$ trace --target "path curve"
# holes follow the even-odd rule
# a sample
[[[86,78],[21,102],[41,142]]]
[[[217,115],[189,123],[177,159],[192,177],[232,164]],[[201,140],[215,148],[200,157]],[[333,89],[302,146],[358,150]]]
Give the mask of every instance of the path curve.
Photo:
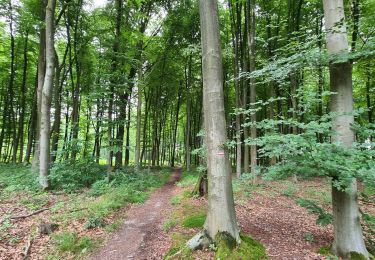
[[[171,175],[170,182],[152,193],[149,199],[143,205],[133,205],[127,213],[128,216],[120,230],[115,233],[113,237],[109,239],[96,255],[90,257],[90,260],[101,260],[144,259],[144,249],[148,247],[146,244],[152,234],[160,231],[163,222],[168,215],[168,213],[172,211],[170,200],[174,195],[178,194],[178,188],[174,184],[180,177],[182,169],[176,168]]]

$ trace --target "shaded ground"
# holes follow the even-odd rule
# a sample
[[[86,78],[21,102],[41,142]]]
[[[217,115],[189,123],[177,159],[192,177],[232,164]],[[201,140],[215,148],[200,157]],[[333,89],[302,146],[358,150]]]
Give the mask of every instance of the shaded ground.
[[[181,190],[173,184],[180,178],[181,169],[175,169],[171,176],[170,182],[153,193],[147,202],[141,205],[133,205],[127,213],[128,218],[121,229],[110,239],[105,244],[98,253],[91,257],[92,260],[104,260],[108,259],[112,260],[129,259],[162,259],[165,252],[169,249],[170,241],[161,231],[161,226],[168,213],[172,211],[172,207],[169,200]],[[162,243],[156,245],[153,241],[162,241]]]

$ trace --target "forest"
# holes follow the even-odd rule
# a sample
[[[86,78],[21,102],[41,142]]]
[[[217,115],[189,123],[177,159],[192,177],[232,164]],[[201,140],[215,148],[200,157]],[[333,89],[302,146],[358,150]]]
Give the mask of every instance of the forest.
[[[328,259],[375,259],[375,0],[55,0],[0,0],[0,259]]]

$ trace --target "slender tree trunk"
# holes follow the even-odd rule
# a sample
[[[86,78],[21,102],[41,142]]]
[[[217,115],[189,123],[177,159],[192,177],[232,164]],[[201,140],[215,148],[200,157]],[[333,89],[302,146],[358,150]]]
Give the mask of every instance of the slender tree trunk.
[[[371,79],[370,68],[370,64],[369,64],[366,70],[366,101],[368,112],[368,121],[371,125],[373,122],[373,114],[374,108],[372,107],[371,96]]]
[[[37,112],[36,125],[35,138],[34,151],[32,165],[32,172],[37,173],[39,170],[39,166],[40,158],[39,160],[40,150],[39,144],[40,140],[40,122],[42,94],[44,79],[46,72],[46,30],[44,26],[41,26],[40,31],[39,53],[38,56],[38,72],[37,79],[38,77],[37,90]],[[41,9],[40,14],[40,20],[43,21],[45,20],[46,10],[46,4],[45,0],[40,3],[41,4],[40,9]]]
[[[21,108],[19,121],[18,134],[19,146],[20,152],[19,157],[19,161],[21,164],[23,160],[24,142],[24,130],[25,120],[26,100],[27,90],[26,83],[27,79],[28,57],[27,53],[28,49],[28,31],[26,31],[25,39],[24,44],[24,55],[23,75],[21,91]]]
[[[177,135],[179,116],[181,96],[181,90],[182,86],[181,82],[179,88],[178,93],[178,97],[176,110],[175,119],[174,123],[175,123],[174,127],[173,140],[173,145],[171,163],[171,167],[174,167],[175,163],[176,149]]]
[[[249,13],[250,19],[250,31],[248,31],[248,42],[250,54],[249,53],[250,59],[250,73],[255,71],[255,39],[256,33],[255,28],[256,24],[255,19],[255,0],[248,0],[248,6],[250,14]],[[250,145],[250,157],[251,159],[250,164],[251,172],[254,176],[254,180],[256,180],[256,176],[257,172],[256,173],[257,161],[257,149],[256,145]],[[256,108],[255,104],[256,100],[256,83],[254,78],[250,78],[250,98],[251,108],[254,109]],[[250,136],[253,140],[257,138],[256,119],[256,115],[255,110],[251,115],[251,121],[252,125],[250,129]]]
[[[332,249],[335,254],[346,259],[350,259],[350,252],[357,252],[363,254],[367,259],[369,256],[363,238],[361,226],[359,221],[360,219],[357,197],[357,185],[356,180],[352,180],[350,192],[339,191],[336,187],[332,185],[333,222],[334,230],[334,240]],[[340,142],[345,147],[351,147],[356,138],[350,126],[354,123],[353,108],[352,67],[350,61],[339,63],[331,63],[329,68],[330,72],[330,79],[331,91],[337,93],[331,97],[331,111],[339,114],[333,121],[333,128],[338,135],[333,136],[333,141]],[[326,41],[329,55],[347,54],[348,50],[348,45],[347,34],[344,20],[345,18],[343,0],[323,0],[325,24],[327,30]]]
[[[55,7],[56,3],[55,0],[49,0],[46,9],[46,73],[44,79],[42,94],[41,106],[40,135],[40,163],[39,182],[43,189],[49,188],[48,178],[50,166],[50,118],[51,100],[55,67],[54,39],[54,19]]]
[[[13,105],[14,93],[14,83],[16,74],[15,61],[15,43],[13,19],[13,11],[12,0],[9,0],[9,14],[10,12],[9,18],[10,46],[10,57],[11,61],[10,66],[10,74],[7,93],[9,99],[7,103],[9,106],[8,114],[9,118],[8,125],[9,123],[9,131],[12,127],[13,154],[12,160],[15,164],[17,157],[18,141],[16,131],[16,118],[14,109]]]
[[[137,109],[136,130],[136,136],[135,157],[135,162],[136,170],[139,171],[141,166],[141,151],[140,147],[141,143],[141,121],[142,111],[141,113],[142,107],[142,78],[143,80],[142,74],[143,74],[142,70],[142,66],[141,66],[138,71],[138,86],[137,105]]]
[[[186,121],[185,146],[186,166],[188,172],[190,170],[191,158],[190,152],[191,152],[190,136],[191,124],[191,100],[190,95],[191,95],[190,91],[192,78],[192,55],[190,55],[188,64],[187,68],[188,72],[186,73],[185,71],[186,85]]]
[[[217,0],[200,0],[200,8],[202,47],[203,75],[203,90],[204,122],[206,133],[205,139],[207,150],[208,182],[208,205],[209,203],[207,218],[204,227],[209,237],[215,238],[218,233],[226,232],[239,242],[239,231],[236,220],[231,179],[231,170],[228,152],[224,146],[227,141],[226,125],[224,105],[223,78],[219,28]]]
[[[125,147],[126,145],[125,152],[125,165],[127,166],[129,165],[130,153],[130,133],[131,109],[131,101],[130,103],[131,96],[129,96],[128,99],[127,103],[128,107],[127,115],[126,130],[126,140]]]
[[[37,99],[38,83],[38,78],[36,75],[35,80],[36,78],[35,88],[33,96],[32,110],[31,112],[29,125],[28,134],[28,139],[27,143],[26,152],[24,160],[24,163],[29,164],[33,146],[33,144],[36,134],[37,130],[37,116],[38,118],[37,111],[38,103]],[[38,70],[37,72],[37,76],[39,74]]]

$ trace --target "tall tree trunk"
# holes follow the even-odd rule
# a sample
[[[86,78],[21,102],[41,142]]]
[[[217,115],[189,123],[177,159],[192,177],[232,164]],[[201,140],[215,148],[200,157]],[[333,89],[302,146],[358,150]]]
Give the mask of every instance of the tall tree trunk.
[[[239,242],[240,241],[239,234],[234,207],[233,193],[231,181],[231,170],[228,152],[224,146],[227,141],[226,125],[224,105],[223,78],[219,28],[217,0],[200,0],[200,16],[202,44],[203,78],[203,101],[204,111],[205,139],[207,150],[208,182],[208,205],[209,203],[207,218],[204,227],[209,237],[214,238],[219,233],[226,232]]]
[[[141,143],[141,121],[142,111],[141,113],[142,107],[142,81],[143,77],[142,66],[141,66],[138,71],[138,86],[137,105],[137,109],[136,130],[136,136],[135,157],[135,162],[136,170],[139,171],[141,166],[141,151],[140,147]]]
[[[125,165],[127,166],[129,165],[130,155],[130,132],[131,114],[131,101],[130,103],[131,96],[129,96],[128,99],[127,103],[128,107],[127,115],[126,130],[126,137],[125,160]]]
[[[9,18],[10,46],[11,50],[10,51],[10,61],[11,59],[10,68],[10,76],[8,86],[7,94],[9,99],[7,103],[9,106],[8,112],[9,119],[8,123],[9,125],[9,130],[12,131],[13,152],[12,160],[15,164],[17,157],[18,142],[16,134],[16,118],[14,108],[13,106],[14,92],[15,70],[15,43],[13,19],[13,11],[12,0],[9,0],[9,14],[10,12]]]
[[[21,91],[21,102],[19,123],[18,132],[17,142],[19,142],[19,146],[20,152],[19,157],[19,161],[21,164],[23,160],[24,140],[24,130],[25,120],[26,100],[27,90],[26,83],[27,79],[28,57],[27,53],[28,49],[28,29],[26,32],[24,44],[24,51],[23,56],[24,60],[23,69],[23,75]]]
[[[248,41],[249,48],[250,54],[249,53],[250,61],[250,65],[249,69],[250,73],[255,71],[255,37],[256,31],[255,24],[256,26],[255,17],[255,0],[248,0],[248,10],[250,19],[249,22]],[[250,129],[250,137],[253,139],[257,138],[256,119],[255,105],[256,99],[256,83],[254,78],[250,78],[250,98],[251,108],[255,110],[251,115],[251,121],[252,125]],[[251,160],[250,163],[251,172],[254,176],[254,180],[256,180],[256,176],[257,172],[256,173],[257,161],[257,145],[251,145],[250,150],[250,156]]]
[[[37,87],[37,112],[35,138],[34,151],[32,165],[32,172],[37,173],[39,172],[40,150],[40,123],[41,107],[42,93],[46,68],[46,30],[44,26],[41,26],[40,31],[39,53],[38,56],[38,64]],[[45,22],[46,8],[46,4],[45,0],[40,2],[40,18],[41,22]]]
[[[372,107],[371,96],[371,80],[370,67],[370,63],[366,69],[366,101],[368,112],[368,121],[371,125],[373,122],[373,115],[374,107]]]
[[[186,121],[185,146],[186,166],[187,171],[191,170],[190,169],[191,159],[190,151],[191,153],[191,145],[190,138],[191,132],[190,134],[191,126],[191,103],[190,94],[191,96],[190,90],[192,83],[192,55],[190,55],[188,64],[187,69],[187,73],[185,68],[186,88]]]
[[[367,259],[369,256],[363,238],[361,226],[359,221],[360,219],[357,197],[357,185],[356,180],[352,180],[350,192],[341,191],[332,185],[333,224],[334,228],[334,240],[332,249],[335,254],[346,259],[350,258],[350,252],[357,252],[363,254]],[[353,108],[352,67],[350,61],[339,63],[331,63],[329,68],[330,72],[330,81],[331,91],[337,93],[331,97],[331,111],[339,114],[333,121],[333,128],[338,135],[333,136],[333,141],[339,142],[345,147],[351,147],[356,138],[350,126],[354,123]],[[343,0],[323,0],[325,24],[327,30],[326,41],[329,55],[347,54],[348,50],[348,42],[346,28],[344,21],[345,18]]]
[[[175,165],[176,148],[177,136],[178,125],[179,117],[180,106],[181,96],[182,83],[181,82],[179,88],[178,93],[178,97],[176,111],[174,124],[175,123],[174,127],[173,140],[172,156],[171,161],[171,167],[174,167]]]
[[[55,67],[54,39],[54,16],[55,10],[56,0],[49,0],[46,9],[46,27],[45,25],[46,33],[46,73],[44,79],[42,94],[41,107],[40,132],[40,161],[39,182],[43,189],[49,188],[48,178],[50,166],[50,118],[51,100]]]
[[[229,0],[228,4],[231,11],[231,23],[232,33],[233,55],[233,59],[235,92],[235,96],[236,108],[240,108],[241,106],[240,101],[241,93],[239,77],[239,62],[240,50],[239,43],[240,45],[241,23],[241,11],[242,9],[238,7],[240,5],[236,2],[234,7],[231,0]],[[241,176],[242,154],[241,129],[241,115],[237,113],[235,116],[236,138],[236,174],[238,178]]]
[[[25,156],[24,161],[24,163],[29,164],[33,146],[34,140],[35,139],[38,126],[37,125],[37,120],[38,114],[37,116],[38,109],[37,111],[38,103],[37,99],[38,91],[38,76],[37,76],[35,78],[36,83],[35,84],[35,89],[33,95],[32,111],[31,112],[29,125],[28,134],[28,138]],[[37,75],[40,73],[37,70]]]

